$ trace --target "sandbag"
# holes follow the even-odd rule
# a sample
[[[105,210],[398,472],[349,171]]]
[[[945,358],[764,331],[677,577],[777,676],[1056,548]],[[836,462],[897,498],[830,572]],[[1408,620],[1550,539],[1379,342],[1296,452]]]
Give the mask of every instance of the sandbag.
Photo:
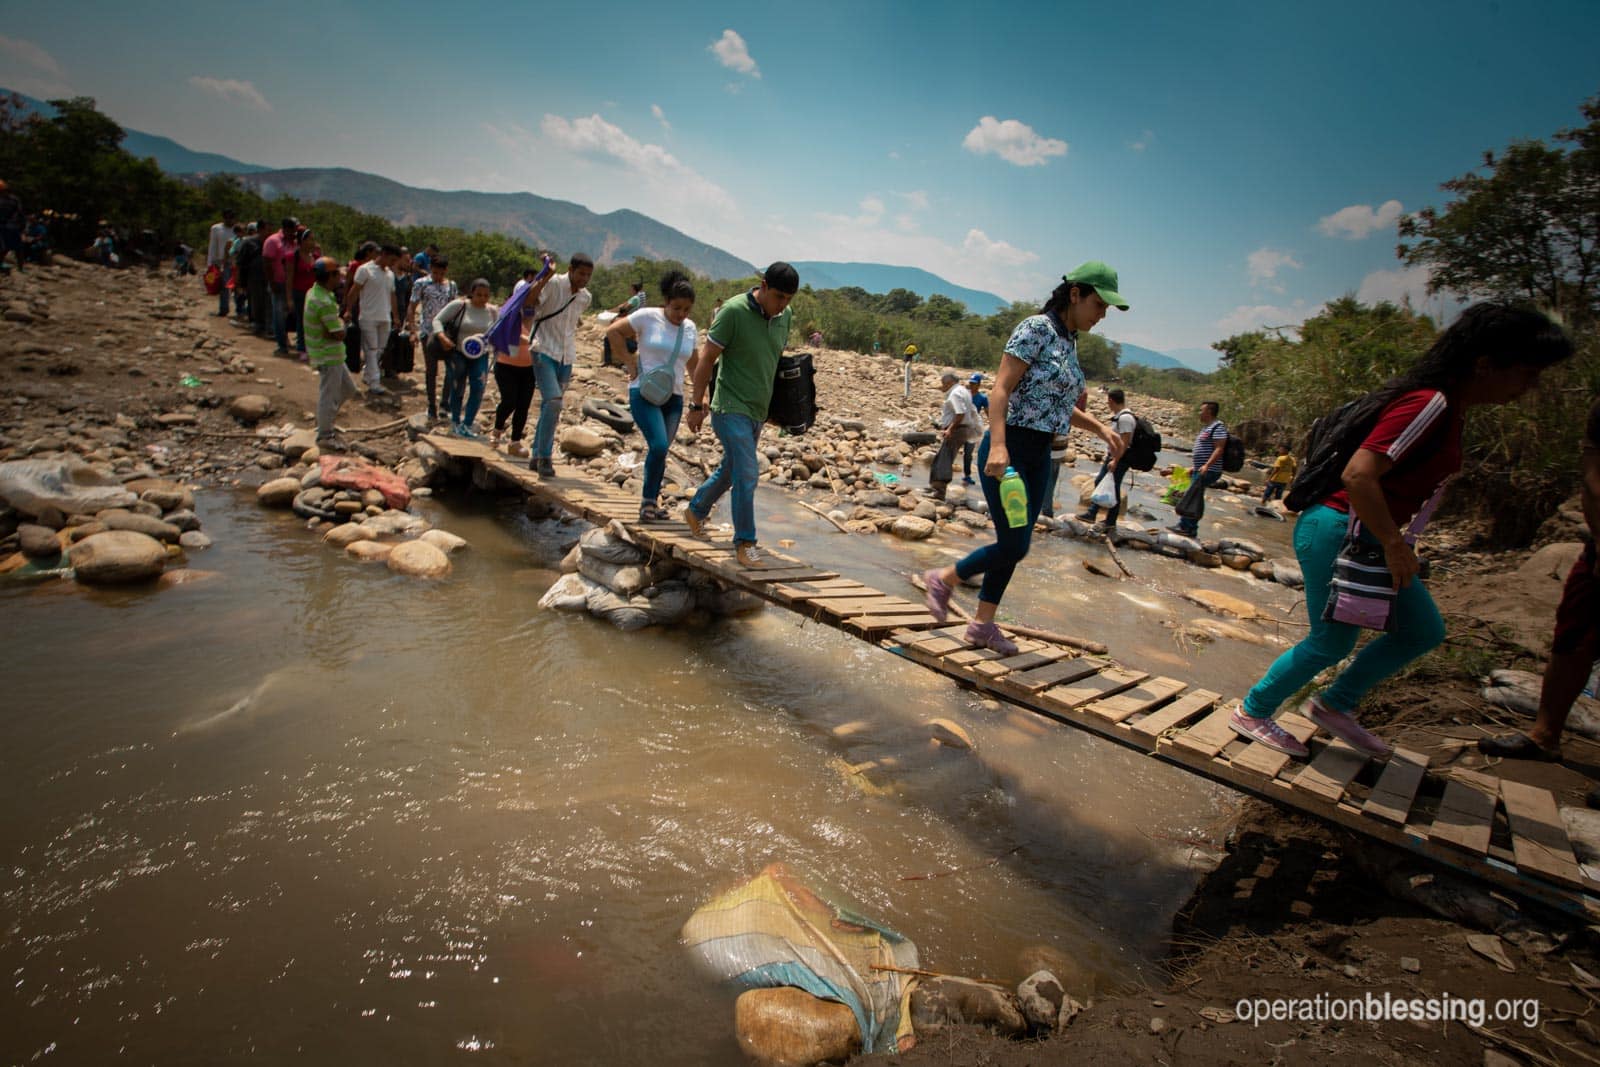
[[[638,630],[651,625],[676,621],[693,608],[693,597],[687,586],[680,583],[672,583],[677,589],[662,589],[654,599],[642,596],[624,597],[602,586],[594,586],[587,599],[587,610],[593,615],[624,631]]]
[[[552,585],[538,601],[539,607],[564,611],[586,611],[589,596],[599,587],[577,574],[568,574],[563,576]]]
[[[617,565],[594,557],[586,553],[581,553],[579,561],[578,573],[625,597],[631,596],[668,578],[678,570],[677,565],[667,560],[659,560],[650,564]]]
[[[121,480],[109,472],[90,465],[72,456],[22,460],[0,463],[0,496],[14,509],[28,516],[36,516],[49,507],[65,515],[84,514],[91,515],[110,508],[131,507],[138,502],[138,495],[124,488]]]
[[[647,557],[647,553],[637,545],[617,537],[608,528],[596,528],[586,532],[579,538],[579,547],[583,556],[610,564],[621,565],[641,564]]]

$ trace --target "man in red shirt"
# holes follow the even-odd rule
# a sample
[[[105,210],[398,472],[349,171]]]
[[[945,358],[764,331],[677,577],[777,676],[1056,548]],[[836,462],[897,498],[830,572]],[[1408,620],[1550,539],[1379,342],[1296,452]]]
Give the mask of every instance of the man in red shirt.
[[[292,277],[292,264],[298,250],[295,235],[299,227],[298,219],[287,217],[282,220],[281,230],[268,237],[264,243],[262,253],[266,264],[268,285],[271,293],[272,326],[277,345],[275,352],[279,355],[288,355],[288,328],[292,307],[292,294],[289,289],[289,282]]]

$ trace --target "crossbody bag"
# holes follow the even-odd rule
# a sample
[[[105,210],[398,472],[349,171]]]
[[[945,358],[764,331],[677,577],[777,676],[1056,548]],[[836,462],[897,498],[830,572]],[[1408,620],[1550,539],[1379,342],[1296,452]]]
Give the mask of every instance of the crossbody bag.
[[[1333,621],[1390,633],[1394,627],[1393,606],[1398,595],[1381,545],[1360,539],[1362,525],[1352,507],[1345,540],[1335,561],[1329,596],[1322,617],[1324,621]],[[1408,545],[1413,545],[1441,499],[1445,487],[1442,483],[1410,522],[1403,536]]]
[[[678,326],[676,341],[671,358],[667,364],[651,368],[640,377],[638,387],[641,399],[654,406],[663,406],[673,396],[676,383],[676,364],[681,351],[684,334],[684,324]]]

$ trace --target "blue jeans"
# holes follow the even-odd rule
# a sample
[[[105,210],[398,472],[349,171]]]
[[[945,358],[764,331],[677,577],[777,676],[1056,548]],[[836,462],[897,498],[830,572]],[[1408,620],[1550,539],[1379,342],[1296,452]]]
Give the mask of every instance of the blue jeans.
[[[1323,621],[1322,615],[1329,596],[1335,560],[1347,533],[1348,515],[1319,504],[1302,514],[1295,525],[1294,546],[1305,581],[1306,606],[1311,626],[1309,635],[1278,658],[1244,698],[1244,710],[1253,717],[1270,717],[1278,707],[1320,672],[1344,659],[1353,650],[1362,628],[1343,623]],[[1392,608],[1396,622],[1395,629],[1370,641],[1322,694],[1323,703],[1336,711],[1353,712],[1369,690],[1444,640],[1444,623],[1426,587],[1416,578],[1400,590]]]
[[[1202,487],[1198,496],[1199,512],[1192,516],[1179,516],[1177,525],[1187,536],[1198,537],[1198,523],[1204,512],[1204,490],[1216,484],[1221,480],[1223,472],[1219,466],[1203,473],[1196,469],[1191,474],[1191,487],[1197,483]]]
[[[273,290],[271,297],[271,310],[272,328],[279,352],[288,351],[288,319],[292,307],[289,297],[279,290]]]
[[[629,390],[629,410],[647,445],[641,500],[646,504],[654,504],[659,496],[669,447],[677,431],[683,404],[682,395],[672,395],[663,405],[657,406],[643,400],[637,387]]]
[[[542,352],[535,357],[535,379],[540,398],[540,413],[534,436],[531,456],[533,460],[548,459],[552,457],[554,439],[561,411],[564,388],[572,374],[572,365],[561,363]]]
[[[1006,435],[1010,466],[1023,478],[1027,496],[1027,523],[1015,529],[1009,525],[999,493],[999,482],[985,471],[990,452],[991,438],[986,432],[978,448],[979,483],[983,491],[996,532],[996,542],[975,550],[956,564],[956,572],[963,580],[979,573],[984,575],[979,594],[979,601],[999,605],[1017,564],[1028,554],[1034,524],[1046,500],[1045,490],[1053,464],[1050,455],[1051,433],[1007,425]]]
[[[734,525],[734,543],[739,544],[753,544],[757,540],[754,515],[754,495],[759,474],[756,447],[762,426],[752,418],[743,414],[714,412],[711,416],[712,429],[723,446],[723,460],[713,473],[697,490],[688,507],[698,517],[704,520],[724,493],[732,488],[732,514]]]
[[[472,360],[455,350],[448,353],[445,388],[445,406],[453,426],[457,425],[471,427],[475,422],[485,389],[487,366],[489,359],[486,355]],[[463,394],[465,394],[465,410],[463,410]]]

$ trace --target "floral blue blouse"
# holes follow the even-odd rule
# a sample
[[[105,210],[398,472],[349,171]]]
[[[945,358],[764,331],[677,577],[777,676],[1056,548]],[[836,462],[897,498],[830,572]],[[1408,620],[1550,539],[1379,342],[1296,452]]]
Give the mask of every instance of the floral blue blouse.
[[[1025,362],[1028,366],[1008,402],[1006,424],[1054,434],[1067,434],[1070,429],[1070,418],[1078,397],[1085,390],[1086,382],[1076,356],[1076,332],[1060,329],[1052,316],[1043,314],[1027,317],[1015,327],[1003,351]]]

